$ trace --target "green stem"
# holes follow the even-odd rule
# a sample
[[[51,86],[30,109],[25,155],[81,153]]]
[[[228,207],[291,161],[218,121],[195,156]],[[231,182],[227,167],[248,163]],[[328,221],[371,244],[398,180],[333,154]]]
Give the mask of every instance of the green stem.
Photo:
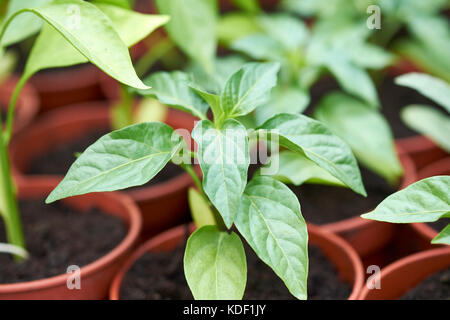
[[[145,75],[145,74],[156,62],[170,51],[174,46],[173,42],[168,38],[166,38],[160,41],[145,53],[139,60],[136,64],[135,68],[137,73],[141,77]]]
[[[12,179],[8,154],[8,150],[4,138],[3,133],[0,137],[0,201],[1,205],[0,210],[3,216],[6,230],[7,240],[9,243],[25,249],[25,242],[22,229],[17,202]],[[24,257],[14,256],[17,261],[22,261]]]
[[[28,74],[24,73],[21,77],[16,85],[9,104],[6,122],[6,127],[5,131],[4,142],[5,146],[7,146],[12,136],[15,113],[15,110],[18,98],[21,91],[23,87],[26,83],[28,80],[30,76]]]
[[[218,211],[213,205],[210,201],[206,194],[204,192],[203,188],[202,183],[196,173],[191,164],[180,164],[181,167],[190,175],[198,189],[203,198],[204,198],[205,202],[209,204],[209,205],[212,210],[216,224],[219,230],[224,231],[228,230],[227,229],[222,217]]]

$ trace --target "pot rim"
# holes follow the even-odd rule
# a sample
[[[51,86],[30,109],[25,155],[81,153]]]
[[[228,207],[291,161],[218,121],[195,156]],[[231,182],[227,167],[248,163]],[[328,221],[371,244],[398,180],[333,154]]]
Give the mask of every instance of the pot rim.
[[[408,266],[416,263],[422,260],[427,260],[431,258],[438,257],[450,256],[450,246],[443,247],[429,250],[422,251],[418,253],[412,254],[396,261],[387,266],[380,271],[380,278],[381,282],[385,276],[395,273],[400,269],[400,270]],[[362,290],[358,300],[367,300],[367,297],[371,291],[366,285]]]
[[[396,143],[401,146],[402,149],[407,153],[416,153],[439,148],[434,142],[427,137],[423,135],[413,135],[415,136],[400,138],[396,139]]]
[[[105,255],[80,268],[81,276],[87,277],[113,262],[133,247],[139,236],[142,226],[142,219],[139,208],[128,196],[115,192],[109,193],[97,193],[97,196],[103,197],[108,199],[108,201],[121,203],[126,210],[129,220],[127,224],[127,234],[117,246]],[[61,274],[52,277],[24,282],[8,284],[0,284],[0,294],[8,294],[26,291],[33,291],[63,285],[66,283],[69,274]],[[35,179],[34,181],[30,181],[24,182],[18,179],[19,194],[23,193],[24,189],[39,186],[43,186],[43,188],[50,189],[56,186],[52,181]]]
[[[347,232],[351,230],[360,229],[366,228],[366,227],[371,225],[381,223],[373,220],[364,219],[359,216],[354,217],[322,225],[320,225],[330,231],[338,234]],[[417,181],[417,174],[415,165],[409,154],[405,152],[403,148],[396,141],[396,149],[401,163],[404,170],[404,176],[403,176],[399,186],[399,190],[403,189],[409,185]],[[363,214],[364,212],[360,213]]]
[[[149,239],[137,248],[134,252],[123,265],[118,272],[111,283],[109,296],[111,300],[120,300],[120,292],[123,281],[127,273],[137,260],[142,257],[145,253],[150,251],[160,246],[171,239],[181,237],[186,233],[187,225],[180,225],[161,233]],[[354,279],[351,293],[347,299],[350,300],[357,300],[360,294],[364,283],[364,269],[360,258],[354,249],[347,242],[337,235],[326,230],[319,226],[308,224],[307,223],[308,233],[326,240],[336,246],[341,247],[349,259],[353,269]],[[191,234],[196,228],[194,224],[190,223],[188,227]]]
[[[88,118],[92,119],[93,117],[100,119],[109,117],[109,107],[110,101],[91,101],[71,105],[60,108],[50,112],[39,121],[31,125],[30,130],[42,131],[50,128],[61,127],[74,121],[81,122]],[[182,172],[181,174],[160,183],[147,186],[143,186],[138,189],[132,190],[123,190],[122,192],[130,196],[137,202],[156,199],[164,195],[176,193],[192,183],[191,178],[187,172]],[[32,181],[38,179],[45,179],[57,184],[63,179],[63,176],[57,175],[40,175],[26,174],[13,165],[13,171],[15,176],[19,177],[19,179]],[[26,141],[27,133],[25,132],[20,134],[17,138],[12,141],[11,148],[13,154],[16,145],[23,145]],[[169,119],[175,117],[180,120],[185,115],[170,108],[169,110],[170,114]],[[195,164],[194,169],[199,176],[201,171],[199,166]],[[65,116],[70,113],[70,116]]]

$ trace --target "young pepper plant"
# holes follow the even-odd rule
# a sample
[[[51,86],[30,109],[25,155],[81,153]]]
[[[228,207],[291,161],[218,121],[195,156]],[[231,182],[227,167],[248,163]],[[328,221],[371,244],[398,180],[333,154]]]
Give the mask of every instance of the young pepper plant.
[[[0,213],[5,223],[8,243],[12,246],[24,249],[25,244],[10,166],[7,147],[11,137],[16,102],[22,87],[31,76],[40,70],[73,65],[88,62],[92,63],[119,81],[132,87],[143,89],[150,88],[138,78],[133,67],[127,47],[137,42],[161,24],[167,21],[167,17],[144,15],[138,14],[118,7],[102,4],[98,0],[98,6],[81,0],[73,0],[29,1],[30,7],[23,7],[24,2],[12,0],[9,4],[7,15],[3,21],[0,33],[1,49],[23,39],[41,30],[34,44],[26,64],[25,69],[13,93],[9,106],[5,129],[1,131],[0,140]],[[28,28],[21,28],[24,20],[32,27]],[[140,28],[130,29],[130,22]]]
[[[355,158],[347,145],[319,122],[302,115],[280,114],[273,117],[250,133],[238,119],[250,113],[269,99],[271,90],[276,84],[279,63],[248,63],[231,75],[219,95],[207,92],[191,81],[188,75],[181,72],[160,72],[152,75],[152,88],[140,93],[156,98],[165,104],[192,114],[200,119],[191,134],[198,147],[192,152],[182,137],[168,125],[157,122],[135,124],[105,135],[92,145],[75,161],[62,181],[47,198],[46,202],[50,203],[60,199],[92,192],[112,191],[145,184],[155,176],[171,160],[181,166],[191,175],[199,190],[190,194],[195,201],[194,216],[198,229],[189,237],[184,258],[184,267],[186,279],[195,299],[242,299],[246,285],[247,273],[245,253],[240,237],[229,229],[234,225],[256,253],[284,282],[291,293],[299,299],[306,299],[308,267],[308,238],[306,224],[302,216],[299,201],[293,192],[282,183],[268,176],[256,176],[247,184],[248,169],[250,164],[249,139],[256,136],[260,140],[279,141],[280,146],[305,156],[357,192],[365,193]],[[193,170],[192,157],[198,160],[203,173],[203,181],[199,179]],[[213,121],[207,118],[208,109],[212,109]]]
[[[436,176],[427,178],[413,184],[404,189],[393,194],[380,203],[374,211],[362,215],[363,218],[368,219],[393,223],[415,223],[434,222],[440,219],[450,218],[450,176]],[[450,245],[450,223],[432,240],[432,243]]]

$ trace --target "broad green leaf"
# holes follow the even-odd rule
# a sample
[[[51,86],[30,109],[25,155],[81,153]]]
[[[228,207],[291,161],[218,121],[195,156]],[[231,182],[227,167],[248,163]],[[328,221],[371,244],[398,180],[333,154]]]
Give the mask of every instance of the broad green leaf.
[[[300,20],[288,14],[280,13],[269,15],[264,15],[258,20],[267,35],[276,40],[288,51],[296,50],[300,45],[305,44],[309,36],[309,31],[306,25]]]
[[[448,224],[432,241],[433,244],[445,244],[450,245],[450,224]]]
[[[6,47],[23,40],[31,36],[39,31],[43,25],[43,21],[36,16],[30,13],[26,13],[19,16],[12,21],[9,28],[5,33],[3,39],[1,39],[1,44]],[[13,15],[17,12],[24,9],[29,8],[33,8],[41,6],[47,4],[53,0],[9,0],[6,12],[4,21],[6,21]]]
[[[247,279],[247,266],[245,253],[243,245],[236,233],[221,232],[214,226],[204,226],[193,233],[188,239],[184,259],[184,270],[186,279],[193,295],[196,300],[240,300],[243,296]]]
[[[239,212],[235,223],[239,231],[260,258],[273,269],[276,274],[282,279],[291,293],[298,299],[307,299],[308,258],[308,236],[306,224],[302,216],[298,199],[289,188],[280,182],[272,178],[259,176],[255,178],[248,184],[242,197]]]
[[[196,60],[203,65],[206,70],[212,71],[214,58],[216,54],[217,41],[216,37],[217,19],[217,2],[209,0],[155,0],[159,13],[168,15],[172,17],[171,21],[165,26],[171,38],[190,58]]]
[[[450,218],[450,176],[436,176],[427,178],[413,184],[404,189],[393,194],[380,203],[374,211],[362,215],[363,218],[394,223],[407,223],[434,222],[441,218]]]
[[[431,76],[426,74],[416,73],[410,73],[396,78],[396,84],[412,88],[416,90],[425,96],[433,100],[437,103],[444,107],[450,113],[450,85],[446,82],[440,79]]]
[[[395,145],[393,136],[388,124],[379,111],[372,108],[359,100],[339,92],[333,92],[324,97],[319,103],[314,113],[314,117],[325,124],[332,132],[340,137],[349,144],[357,159],[366,166],[382,176],[388,181],[395,184],[402,174],[403,170],[396,153]]]
[[[183,140],[172,128],[165,124],[155,122],[137,124],[109,133],[87,148],[71,167],[63,180],[52,192],[45,202],[50,203],[63,198],[94,192],[111,191],[120,190],[130,187],[143,185],[152,179],[168,162],[179,149]]]
[[[188,112],[201,119],[206,119],[206,113],[209,107],[207,103],[189,86],[191,81],[188,75],[182,72],[176,71],[171,73],[165,72],[157,72],[152,74],[143,81],[146,83],[151,83],[153,88],[143,91],[139,91],[140,94],[146,96],[151,96],[157,98],[160,102],[178,109]]]
[[[200,228],[204,226],[211,225],[216,225],[216,221],[209,205],[198,191],[194,188],[190,188],[188,192],[189,207],[190,207],[192,217],[197,228]]]
[[[328,55],[324,63],[324,64],[334,76],[340,85],[345,91],[362,99],[374,107],[379,107],[379,102],[375,86],[367,72],[354,64],[342,55],[337,54],[335,55]]]
[[[98,4],[105,4],[112,5],[126,9],[131,9],[129,10],[133,9],[131,8],[129,0],[94,0],[93,3]]]
[[[219,43],[229,46],[233,42],[250,35],[261,31],[261,29],[256,20],[258,20],[254,16],[239,12],[232,12],[221,15],[220,19],[218,23],[218,31],[217,29]]]
[[[333,134],[327,127],[320,122],[312,119],[303,115],[281,114],[270,119],[257,129],[270,132],[269,138],[274,139],[278,139],[280,146],[284,147],[292,151],[302,154],[348,186],[355,192],[365,196],[366,194],[361,178],[360,172],[355,158],[347,144],[338,137]]]
[[[439,110],[430,106],[418,105],[411,105],[402,110],[401,115],[403,121],[412,129],[426,136],[432,140],[438,145],[449,152],[450,152],[450,117]]]
[[[212,111],[214,116],[214,120],[215,120],[222,117],[224,115],[223,114],[220,103],[220,96],[213,94],[207,92],[201,89],[194,86],[190,86],[192,90],[196,92],[210,107]]]
[[[351,60],[357,65],[364,68],[379,69],[385,68],[394,62],[394,56],[382,48],[371,44],[363,43],[358,45],[352,46],[349,50]]]
[[[149,88],[138,78],[133,67],[127,47],[116,32],[110,19],[95,6],[84,1],[78,0],[55,0],[51,3],[38,8],[21,10],[18,14],[35,14],[47,23],[34,45],[25,69],[25,75],[30,76],[41,69],[66,66],[90,61],[112,77],[121,82],[132,87],[143,89]],[[80,52],[75,55],[74,50],[65,44],[59,46],[62,37]],[[56,50],[49,50],[56,47]],[[99,33],[103,36],[98,37]]]
[[[236,120],[232,119],[228,119],[223,122],[221,129],[216,129],[211,121],[205,120],[199,122],[194,129],[192,133],[192,137],[198,145],[198,156],[200,165],[203,172],[203,187],[205,192],[213,204],[219,211],[227,227],[231,227],[238,212],[240,198],[245,188],[247,180],[247,174],[250,160],[247,133],[246,128]]]
[[[231,76],[227,82],[221,96],[221,106],[226,117],[234,117],[243,116],[253,111],[254,109],[268,101],[271,89],[276,85],[278,72],[280,67],[280,63],[248,63]]]
[[[241,38],[235,41],[231,44],[231,48],[236,51],[243,53],[254,59],[261,60],[278,61],[282,61],[285,57],[285,52],[280,44],[277,40],[273,39],[267,35],[258,33],[259,34],[252,34]]]
[[[306,183],[339,186],[346,187],[341,181],[332,176],[332,175],[304,156],[294,152],[285,150],[276,155],[272,155],[268,164],[263,167],[267,168],[273,165],[274,157],[279,157],[278,168],[277,172],[272,176],[276,179],[284,183],[292,184],[298,186]]]
[[[255,115],[258,125],[263,123],[270,118],[278,114],[283,113],[287,113],[298,114],[303,112],[307,107],[310,101],[310,97],[308,93],[304,90],[295,86],[283,87],[278,86],[273,89],[272,94],[269,101],[265,104],[259,107],[255,111]]]

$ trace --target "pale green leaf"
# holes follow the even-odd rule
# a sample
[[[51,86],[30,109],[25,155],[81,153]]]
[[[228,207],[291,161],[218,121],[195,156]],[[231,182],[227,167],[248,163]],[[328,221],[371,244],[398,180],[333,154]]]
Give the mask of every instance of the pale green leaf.
[[[261,11],[261,9],[258,0],[231,0],[234,5],[240,9],[246,11],[250,13],[257,13]]]
[[[433,222],[445,217],[450,218],[450,176],[436,176],[427,178],[415,183],[400,191],[399,191],[388,197],[378,205],[376,209],[369,213],[362,215],[363,218],[394,223],[408,223]]]
[[[268,164],[263,167],[269,169],[277,160],[273,159],[278,156],[278,171],[272,176],[276,179],[282,182],[299,186],[305,183],[339,186],[346,187],[342,182],[334,177],[328,172],[301,154],[285,150],[278,154],[272,155]],[[264,170],[260,172],[263,174]]]
[[[280,145],[290,150],[304,155],[325,170],[348,186],[354,191],[362,195],[366,195],[361,176],[356,160],[349,147],[345,142],[335,135],[324,125],[320,122],[312,119],[303,115],[281,114],[270,119],[257,129],[264,133],[268,131],[270,139],[278,139]]]
[[[112,191],[124,189],[130,187],[143,185],[152,179],[168,162],[179,149],[183,140],[172,128],[165,124],[154,122],[137,124],[109,133],[90,146],[82,153],[71,167],[63,180],[50,194],[46,201],[48,203],[64,198],[93,192]]]
[[[445,244],[450,245],[450,224],[448,224],[432,241],[433,244]]]
[[[276,274],[282,279],[291,293],[299,299],[307,299],[308,258],[308,236],[306,224],[301,214],[300,205],[296,196],[290,189],[280,182],[272,178],[259,176],[255,178],[248,184],[242,197],[238,216],[235,223],[239,231],[260,258],[273,269]]]
[[[160,102],[178,109],[188,112],[201,119],[206,119],[206,113],[209,107],[207,103],[199,96],[196,93],[191,87],[190,89],[191,80],[188,75],[182,72],[176,71],[171,73],[165,72],[157,72],[152,74],[143,81],[146,83],[151,83],[152,87],[151,89],[143,91],[139,91],[140,94],[146,96],[151,96],[157,98]]]
[[[221,44],[228,46],[235,41],[250,35],[261,31],[261,29],[256,20],[258,20],[254,16],[239,12],[232,12],[221,15],[218,24],[218,39]]]
[[[277,61],[282,61],[285,57],[285,52],[282,47],[280,43],[276,40],[272,38],[267,35],[258,33],[259,34],[252,34],[241,38],[235,41],[231,44],[231,48],[236,51],[243,53],[254,59],[260,60]]]
[[[412,129],[426,136],[432,140],[438,145],[449,152],[450,152],[450,117],[439,110],[430,106],[416,105],[411,105],[402,110],[401,115],[403,121]]]
[[[194,188],[190,188],[188,192],[188,199],[192,217],[197,228],[200,228],[204,226],[211,225],[217,225],[212,211],[209,205],[205,200],[201,194]]]
[[[112,77],[121,82],[132,87],[143,89],[149,88],[138,78],[133,67],[127,47],[116,32],[110,19],[95,6],[84,1],[78,0],[54,0],[53,2],[38,8],[21,10],[16,14],[34,14],[48,23],[39,36],[31,52],[24,74],[30,76],[41,69],[66,66],[90,61]],[[62,37],[80,52],[76,56],[73,48],[68,48],[66,44],[59,46]],[[50,49],[56,46],[55,50]]]
[[[382,176],[391,183],[395,183],[402,174],[403,170],[397,155],[393,136],[388,124],[379,111],[372,108],[359,100],[339,92],[333,92],[324,97],[319,103],[314,113],[314,117],[325,124],[335,134],[340,137],[349,144],[357,159],[366,166]]]
[[[227,227],[231,227],[238,212],[240,198],[245,188],[247,180],[247,174],[250,160],[247,133],[246,128],[236,120],[232,119],[228,119],[223,122],[221,129],[215,128],[213,124],[208,120],[203,120],[197,124],[192,133],[192,137],[198,145],[198,156],[200,165],[203,172],[203,187],[205,192],[213,204],[219,211]]]
[[[186,279],[193,295],[196,300],[240,300],[243,296],[247,279],[247,266],[245,253],[243,245],[240,239],[234,232],[230,233],[220,231],[214,226],[204,226],[193,233],[188,240],[184,258],[184,270]]]
[[[433,100],[437,103],[444,107],[450,113],[450,85],[446,82],[440,79],[426,74],[416,73],[410,73],[396,78],[396,84],[412,88],[418,91],[425,96]]]
[[[236,117],[245,115],[251,112],[256,108],[267,102],[270,97],[270,90],[276,85],[278,72],[280,67],[280,63],[248,63],[231,76],[227,82],[221,96],[221,106],[226,117]]]
[[[214,58],[216,54],[217,40],[216,36],[217,22],[217,2],[209,0],[155,0],[159,13],[168,15],[172,17],[171,21],[165,26],[171,38],[190,58],[196,60],[203,65],[206,70],[212,71]]]

